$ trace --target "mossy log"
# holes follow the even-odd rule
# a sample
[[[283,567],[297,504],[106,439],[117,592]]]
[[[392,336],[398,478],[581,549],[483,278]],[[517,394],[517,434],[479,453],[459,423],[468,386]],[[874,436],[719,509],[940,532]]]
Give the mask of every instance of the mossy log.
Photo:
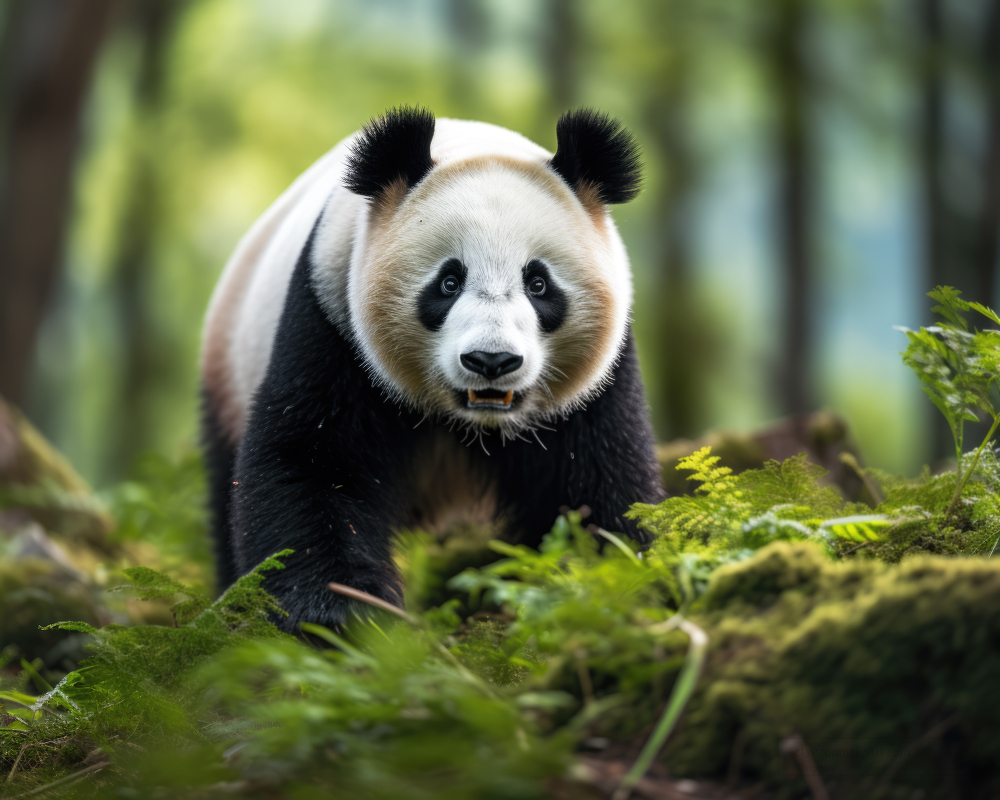
[[[665,759],[673,775],[729,776],[742,782],[787,786],[786,797],[802,797],[807,785],[790,743],[804,749],[833,798],[887,798],[920,796],[927,799],[1000,797],[1000,774],[995,757],[1000,750],[1000,617],[1000,563],[988,560],[917,556],[892,566],[865,559],[834,563],[813,543],[774,543],[744,562],[719,569],[691,617],[709,633],[711,647],[704,673],[682,723],[666,749]]]
[[[15,646],[15,651],[6,651],[3,659],[17,664],[21,655],[43,670],[56,669],[51,677],[77,663],[86,637],[61,631],[40,631],[39,627],[64,619],[81,620],[98,626],[113,620],[102,601],[103,586],[92,577],[93,567],[120,555],[120,549],[109,536],[115,522],[84,481],[54,447],[14,407],[0,399],[0,649]]]
[[[657,454],[666,490],[673,495],[691,493],[698,483],[687,480],[687,473],[676,469],[678,460],[708,445],[720,459],[720,464],[737,472],[760,467],[769,460],[781,461],[804,452],[808,460],[828,470],[827,482],[838,487],[849,501],[871,502],[870,495],[855,467],[862,459],[850,435],[847,423],[838,415],[825,411],[815,413],[790,416],[755,432],[712,431],[695,440],[683,439],[657,445]]]
[[[21,527],[27,519],[35,520],[47,531],[110,554],[113,549],[107,534],[114,528],[114,520],[104,507],[97,501],[92,490],[66,460],[17,409],[0,398],[0,529],[12,530]]]

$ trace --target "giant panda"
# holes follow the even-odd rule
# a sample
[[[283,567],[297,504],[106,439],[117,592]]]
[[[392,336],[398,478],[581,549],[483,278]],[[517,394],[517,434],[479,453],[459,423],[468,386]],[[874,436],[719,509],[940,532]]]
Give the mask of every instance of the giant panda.
[[[202,355],[203,421],[220,589],[278,550],[294,549],[284,568],[264,583],[288,613],[286,628],[306,620],[336,627],[344,621],[352,602],[326,588],[333,580],[402,606],[401,588],[392,553],[394,531],[411,526],[433,531],[459,520],[496,521],[512,540],[537,546],[563,507],[590,506],[593,523],[644,541],[644,534],[622,516],[632,503],[663,498],[649,417],[629,322],[632,294],[629,259],[607,207],[633,199],[640,186],[640,163],[635,140],[618,122],[591,110],[568,112],[557,121],[555,155],[516,133],[482,122],[437,119],[427,110],[405,107],[389,111],[331,150],[295,181],[246,233],[223,271],[207,312]]]

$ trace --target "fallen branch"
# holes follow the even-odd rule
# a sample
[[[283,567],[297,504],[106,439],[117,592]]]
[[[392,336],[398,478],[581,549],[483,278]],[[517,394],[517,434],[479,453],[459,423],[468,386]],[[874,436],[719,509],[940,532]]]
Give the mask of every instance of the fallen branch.
[[[959,714],[953,714],[927,731],[916,740],[905,747],[896,757],[883,774],[876,787],[873,795],[874,799],[883,796],[888,789],[890,782],[899,768],[917,752],[933,742],[959,721]]]
[[[842,555],[845,557],[865,548],[872,546],[875,542],[870,541],[866,541],[859,544],[846,551]]]
[[[822,781],[814,761],[808,748],[800,735],[795,734],[783,740],[780,745],[780,749],[783,754],[794,755],[799,763],[800,768],[813,796],[813,800],[829,800],[829,795]]]
[[[388,611],[400,617],[414,626],[420,626],[420,621],[403,610],[381,599],[363,591],[341,584],[331,582],[327,585],[331,591]],[[467,669],[454,654],[439,642],[435,641],[433,646],[455,666],[463,677],[474,684],[494,698],[498,696],[495,690],[485,681]],[[319,626],[303,624],[305,630],[322,636],[343,649],[360,653],[330,631],[321,632]]]

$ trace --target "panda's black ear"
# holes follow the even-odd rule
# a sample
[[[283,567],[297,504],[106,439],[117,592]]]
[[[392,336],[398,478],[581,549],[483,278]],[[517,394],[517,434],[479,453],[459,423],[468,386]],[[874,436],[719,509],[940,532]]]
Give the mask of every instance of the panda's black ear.
[[[602,204],[616,204],[631,201],[639,192],[642,178],[639,148],[632,134],[616,120],[591,108],[565,112],[557,122],[557,150],[549,165],[578,193],[586,189],[595,193]]]
[[[433,166],[430,149],[435,127],[435,117],[428,109],[401,107],[388,110],[383,116],[372,119],[362,130],[353,144],[348,158],[344,183],[351,192],[373,199],[379,198],[400,181],[404,182],[406,189],[412,188],[429,173]]]

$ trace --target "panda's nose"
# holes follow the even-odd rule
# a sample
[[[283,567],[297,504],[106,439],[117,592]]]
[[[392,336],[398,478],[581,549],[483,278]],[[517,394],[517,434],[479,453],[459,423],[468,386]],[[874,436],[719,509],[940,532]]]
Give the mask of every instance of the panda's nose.
[[[460,359],[466,369],[492,380],[516,370],[523,364],[523,357],[506,352],[492,353],[481,351],[472,351],[461,354]]]

